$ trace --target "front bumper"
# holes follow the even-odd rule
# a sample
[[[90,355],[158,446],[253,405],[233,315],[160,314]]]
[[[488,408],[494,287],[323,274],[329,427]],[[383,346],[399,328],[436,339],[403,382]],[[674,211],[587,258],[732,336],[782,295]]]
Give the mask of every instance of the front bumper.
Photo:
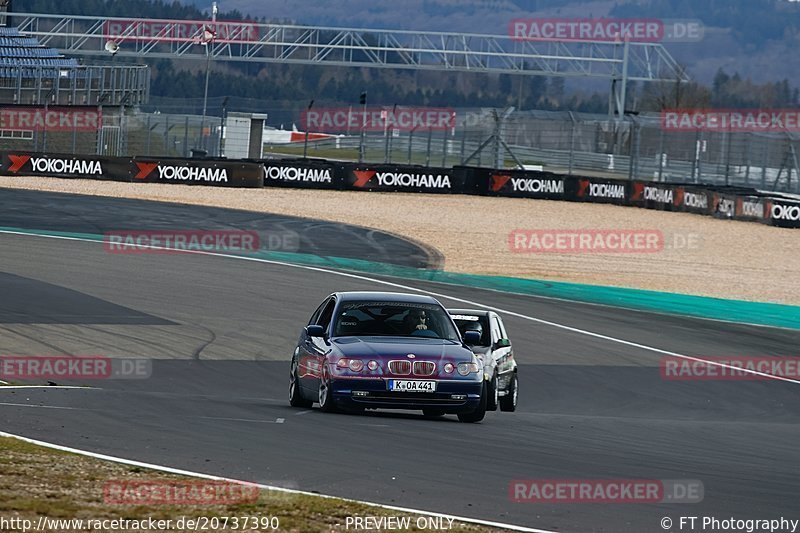
[[[449,414],[472,412],[479,406],[483,384],[481,380],[437,380],[437,390],[433,393],[411,392],[396,392],[388,390],[388,379],[384,378],[375,379],[334,379],[331,384],[334,401],[341,407],[419,410],[430,408],[439,409]]]

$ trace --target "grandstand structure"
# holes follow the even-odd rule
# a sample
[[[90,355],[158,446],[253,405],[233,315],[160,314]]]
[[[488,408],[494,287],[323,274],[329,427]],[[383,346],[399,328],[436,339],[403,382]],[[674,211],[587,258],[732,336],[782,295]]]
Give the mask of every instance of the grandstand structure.
[[[113,50],[109,50],[107,60],[86,64],[44,43],[38,38],[20,30],[10,18],[10,0],[0,0],[0,149],[46,150],[67,153],[100,153],[119,155],[124,152],[126,143],[125,126],[127,108],[148,103],[151,71],[148,66],[115,62]]]
[[[129,65],[82,65],[77,59],[66,57],[57,50],[42,45],[37,38],[24,35],[16,27],[0,26],[0,103],[26,105],[81,105],[85,106],[106,105],[137,105],[146,103],[149,95],[149,68],[145,66]]]

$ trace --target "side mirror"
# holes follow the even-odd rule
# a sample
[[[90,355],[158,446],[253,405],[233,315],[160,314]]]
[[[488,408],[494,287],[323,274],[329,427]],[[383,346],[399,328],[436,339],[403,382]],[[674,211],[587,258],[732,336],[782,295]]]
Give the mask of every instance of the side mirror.
[[[495,349],[502,348],[510,347],[511,345],[510,340],[508,339],[501,339],[496,342],[494,347]]]
[[[463,338],[464,343],[468,345],[475,345],[479,343],[481,339],[481,333],[473,330],[469,330],[464,333]]]
[[[323,326],[319,325],[310,325],[306,327],[306,332],[309,337],[325,337],[325,330]]]

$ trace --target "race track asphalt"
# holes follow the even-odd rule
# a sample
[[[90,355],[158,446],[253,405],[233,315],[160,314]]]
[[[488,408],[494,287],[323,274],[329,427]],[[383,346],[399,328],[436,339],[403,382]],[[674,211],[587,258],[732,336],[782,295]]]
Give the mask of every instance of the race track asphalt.
[[[14,434],[121,457],[229,477],[378,502],[557,531],[657,532],[662,518],[686,516],[751,519],[798,518],[797,496],[800,492],[800,384],[775,381],[667,381],[659,374],[660,350],[698,356],[798,356],[799,332],[648,313],[424,282],[346,276],[280,264],[198,255],[117,255],[105,253],[102,244],[0,233],[0,355],[105,355],[117,358],[144,357],[154,360],[150,379],[92,381],[99,389],[0,389],[0,429]],[[466,306],[454,297],[502,309],[520,366],[521,396],[517,413],[489,413],[482,424],[459,424],[454,417],[429,421],[414,413],[327,414],[289,408],[286,398],[289,357],[301,326],[324,296],[336,290],[399,290],[380,281],[436,292],[445,305]],[[695,479],[704,483],[704,501],[696,504],[659,504],[511,503],[508,493],[512,479]],[[25,217],[16,213],[5,190],[0,191],[0,225],[39,228],[56,207]],[[158,214],[165,227],[180,227],[197,209],[141,203],[130,208]],[[113,204],[118,216],[139,219],[122,204]],[[383,241],[381,253],[397,257],[392,244]],[[239,227],[214,212],[220,226]]]
[[[441,267],[442,257],[438,252],[419,243],[410,242],[403,238],[368,228],[288,216],[221,208],[123,198],[114,198],[0,188],[0,204],[4,210],[0,218],[3,226],[69,232],[103,234],[110,231],[133,230],[149,231],[168,230],[241,230],[258,232],[263,249],[368,260],[418,268]]]

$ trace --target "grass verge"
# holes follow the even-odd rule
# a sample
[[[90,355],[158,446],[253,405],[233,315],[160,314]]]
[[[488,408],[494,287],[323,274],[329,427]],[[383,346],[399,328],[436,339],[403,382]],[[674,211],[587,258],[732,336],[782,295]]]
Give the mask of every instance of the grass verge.
[[[41,516],[54,519],[113,520],[117,519],[136,520],[172,520],[175,524],[180,518],[195,519],[234,517],[257,517],[263,521],[254,529],[253,518],[246,531],[275,531],[266,525],[265,517],[278,517],[279,531],[302,532],[346,531],[346,517],[410,517],[411,527],[405,531],[425,531],[415,526],[418,515],[407,514],[344,500],[266,490],[260,490],[254,503],[207,505],[138,505],[107,503],[103,492],[108,482],[145,482],[163,485],[170,482],[180,481],[205,482],[197,480],[40,447],[12,438],[0,438],[0,518],[30,520],[35,525]],[[488,532],[502,530],[455,522],[450,532]],[[209,528],[204,531],[233,531],[231,521],[228,528]],[[58,531],[78,531],[70,528],[59,528]],[[81,531],[101,531],[97,529],[81,529]],[[170,531],[183,531],[175,526]]]

